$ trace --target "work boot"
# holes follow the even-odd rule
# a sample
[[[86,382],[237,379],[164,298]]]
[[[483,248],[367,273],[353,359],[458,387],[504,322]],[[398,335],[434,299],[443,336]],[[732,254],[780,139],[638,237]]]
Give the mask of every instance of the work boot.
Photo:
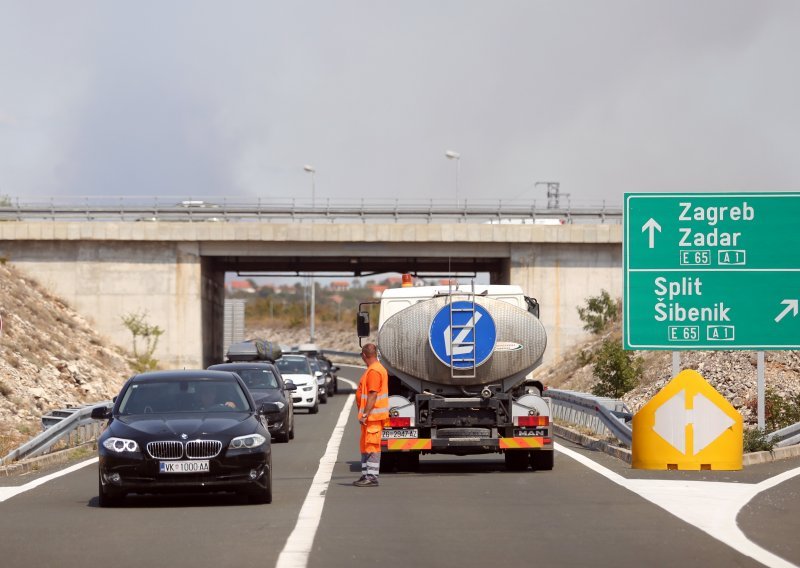
[[[361,476],[363,477],[353,483],[353,485],[359,487],[377,487],[379,484],[377,479],[373,476]]]

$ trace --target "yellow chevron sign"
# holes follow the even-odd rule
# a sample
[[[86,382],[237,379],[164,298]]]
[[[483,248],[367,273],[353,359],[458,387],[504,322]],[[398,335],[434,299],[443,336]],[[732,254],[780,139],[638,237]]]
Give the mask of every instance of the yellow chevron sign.
[[[636,469],[725,470],[742,470],[743,421],[740,413],[698,373],[692,370],[684,370],[663,387],[633,418],[632,457],[632,467]]]

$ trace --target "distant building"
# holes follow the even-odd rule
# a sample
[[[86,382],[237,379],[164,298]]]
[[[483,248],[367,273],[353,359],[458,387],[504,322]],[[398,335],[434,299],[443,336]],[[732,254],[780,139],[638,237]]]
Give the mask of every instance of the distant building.
[[[371,285],[368,287],[372,290],[374,298],[378,299],[380,298],[382,293],[387,289],[387,286],[379,285]]]
[[[245,280],[234,280],[229,282],[229,290],[232,292],[241,292],[251,294],[257,292],[250,282]]]
[[[346,281],[332,281],[330,284],[330,289],[333,291],[346,291],[349,287],[349,283]]]

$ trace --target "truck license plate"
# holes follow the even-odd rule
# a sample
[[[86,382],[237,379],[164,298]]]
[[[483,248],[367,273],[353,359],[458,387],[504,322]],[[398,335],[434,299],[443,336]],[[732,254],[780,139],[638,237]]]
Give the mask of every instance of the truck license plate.
[[[406,438],[418,438],[419,436],[418,429],[384,429],[382,437],[385,439]]]
[[[171,461],[169,462],[161,461],[159,468],[160,473],[205,473],[209,472],[209,460],[192,460],[190,461]]]
[[[536,428],[532,429],[527,429],[516,428],[514,431],[514,437],[542,437],[547,436],[547,429],[540,429]]]

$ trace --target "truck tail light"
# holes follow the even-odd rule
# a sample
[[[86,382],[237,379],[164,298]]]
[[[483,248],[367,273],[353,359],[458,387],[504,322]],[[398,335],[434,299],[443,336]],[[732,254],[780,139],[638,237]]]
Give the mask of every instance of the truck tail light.
[[[549,425],[549,416],[521,416],[517,418],[518,422],[518,426],[528,427],[547,426]]]
[[[411,426],[411,417],[390,417],[390,427],[395,428],[406,428]]]

